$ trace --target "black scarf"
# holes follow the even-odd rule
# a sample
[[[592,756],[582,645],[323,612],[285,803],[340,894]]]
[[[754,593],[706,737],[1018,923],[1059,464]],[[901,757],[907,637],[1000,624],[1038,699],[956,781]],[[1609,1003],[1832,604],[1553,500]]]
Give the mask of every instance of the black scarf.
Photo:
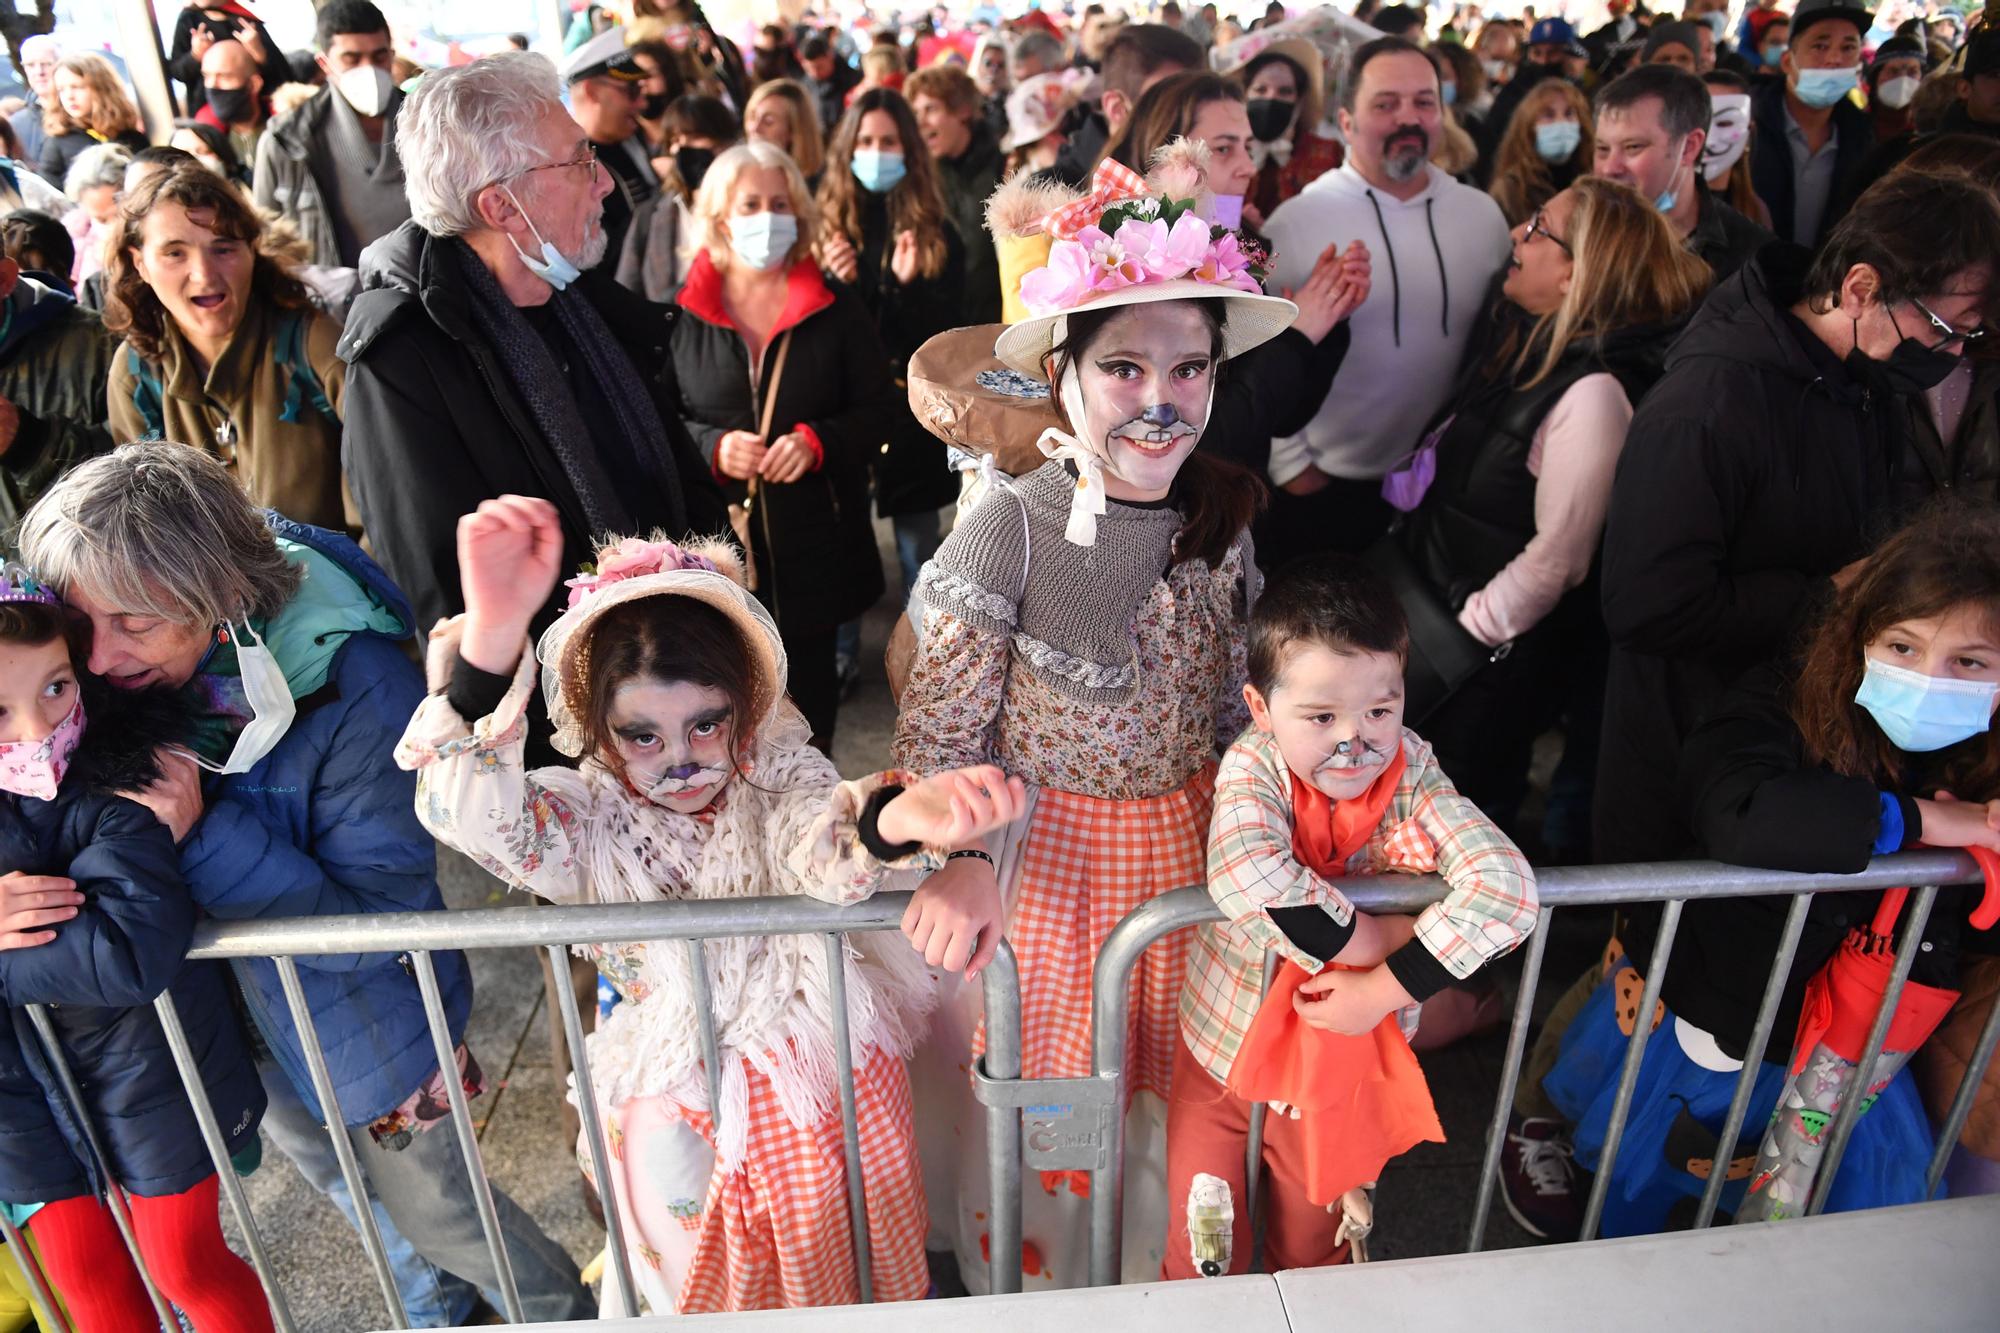
[[[454,247],[471,298],[468,303],[474,323],[494,347],[505,370],[575,490],[594,535],[633,534],[639,527],[634,508],[647,512],[646,526],[679,533],[686,527],[685,506],[678,481],[666,456],[666,433],[650,397],[631,362],[588,299],[575,290],[555,291],[550,302],[601,403],[609,409],[619,438],[627,442],[641,471],[655,483],[658,504],[630,504],[604,466],[601,450],[609,443],[594,440],[569,383],[541,338],[471,248],[461,242]]]

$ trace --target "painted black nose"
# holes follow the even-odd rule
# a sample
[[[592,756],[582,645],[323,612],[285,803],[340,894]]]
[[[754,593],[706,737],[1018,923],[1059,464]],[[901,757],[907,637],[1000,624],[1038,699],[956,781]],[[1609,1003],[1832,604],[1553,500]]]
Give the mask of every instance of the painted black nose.
[[[1170,427],[1179,421],[1178,412],[1172,404],[1162,403],[1148,407],[1141,414],[1141,420],[1151,426],[1158,428]]]

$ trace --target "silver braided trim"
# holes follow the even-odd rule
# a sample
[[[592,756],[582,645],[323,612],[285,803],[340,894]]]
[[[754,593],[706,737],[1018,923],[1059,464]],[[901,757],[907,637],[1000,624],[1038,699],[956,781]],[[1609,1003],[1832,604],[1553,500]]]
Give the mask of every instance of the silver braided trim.
[[[946,571],[933,561],[927,564],[919,576],[917,592],[921,595],[934,592],[944,599],[957,602],[966,608],[995,621],[1010,626],[1017,624],[1017,607],[1014,601],[987,590],[969,579]]]
[[[1041,640],[1018,631],[1012,635],[1012,642],[1017,651],[1041,671],[1091,689],[1123,689],[1136,682],[1136,665],[1130,662],[1117,666],[1107,666],[1067,654]]]

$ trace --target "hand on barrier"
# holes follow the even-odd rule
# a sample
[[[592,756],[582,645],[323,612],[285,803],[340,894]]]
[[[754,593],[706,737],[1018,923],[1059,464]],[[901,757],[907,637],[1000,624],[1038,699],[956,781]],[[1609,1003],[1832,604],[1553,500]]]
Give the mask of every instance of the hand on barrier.
[[[1940,790],[1929,800],[1919,798],[1916,802],[1922,821],[1922,842],[1931,847],[1978,848],[2000,851],[2000,800],[1984,802],[1961,802],[1949,792]]]
[[[52,942],[56,937],[56,931],[48,928],[74,918],[85,899],[72,880],[63,877],[32,875],[16,871],[0,875],[0,950],[34,947]]]
[[[968,982],[974,980],[996,953],[1004,932],[1003,905],[994,868],[978,858],[960,858],[929,877],[917,891],[900,925],[905,935],[931,966],[964,973]]]
[[[1414,936],[1415,916],[1403,914],[1373,915],[1357,911],[1355,915],[1355,928],[1346,945],[1333,960],[1354,968],[1372,968],[1409,941]]]
[[[509,674],[515,669],[533,617],[547,604],[560,578],[563,542],[558,513],[547,499],[510,495],[482,502],[475,511],[460,518],[456,533],[461,586],[466,609],[466,624],[459,651],[473,667],[498,674]]]

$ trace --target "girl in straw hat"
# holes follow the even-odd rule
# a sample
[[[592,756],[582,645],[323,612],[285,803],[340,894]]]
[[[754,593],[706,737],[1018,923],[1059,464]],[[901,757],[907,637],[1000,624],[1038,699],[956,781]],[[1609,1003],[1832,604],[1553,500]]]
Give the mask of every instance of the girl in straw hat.
[[[527,626],[556,586],[562,542],[555,510],[543,500],[502,496],[460,520],[457,546],[467,611],[432,631],[431,689],[397,749],[399,761],[419,772],[417,810],[427,829],[513,885],[561,903],[698,900],[797,892],[841,905],[914,883],[954,848],[1018,817],[1023,789],[990,765],[948,769],[921,780],[891,773],[843,783],[785,696],[786,656],[772,617],[744,588],[731,550],[625,538],[602,549],[594,572],[570,581],[569,608],[528,653]],[[642,1295],[657,1313],[850,1303],[859,1297],[848,1227],[830,977],[820,940],[797,936],[711,939],[704,944],[706,996],[681,944],[586,947],[622,1001],[588,1040],[594,1093],[606,1114],[617,1198]],[[931,1004],[933,982],[917,955],[901,945],[848,947],[844,963],[876,1299],[915,1299],[926,1295],[926,1203],[916,1157],[904,1063]],[[582,760],[578,768],[525,769],[525,714],[539,662],[556,748]],[[704,1069],[698,1003],[713,1017],[720,1067]]]
[[[1068,200],[1042,220],[1052,242],[1048,263],[1021,282],[1030,317],[1004,330],[994,350],[1016,384],[1052,383],[1062,422],[1039,439],[1047,463],[1017,481],[992,485],[920,575],[913,617],[918,642],[897,728],[897,761],[921,773],[994,762],[1028,778],[1032,811],[986,846],[997,864],[962,858],[925,884],[905,923],[929,941],[929,962],[978,970],[994,952],[1002,919],[1019,961],[1023,1004],[1023,1074],[1031,1079],[1088,1076],[1091,965],[1113,925],[1156,894],[1202,881],[1215,759],[1244,726],[1245,618],[1259,585],[1246,530],[1261,492],[1252,475],[1196,451],[1223,363],[1288,328],[1297,308],[1260,290],[1261,251],[1208,219],[1200,148],[1177,143],[1148,183],[1116,163],[1101,164],[1089,195]],[[1184,935],[1150,949],[1131,981],[1127,1201],[1127,1276],[1157,1276],[1164,1223],[1161,1132],[1187,948]],[[1030,1275],[1074,1285],[1083,1279],[1082,1173],[1047,1173],[1025,1212]],[[979,1185],[971,1172],[961,1183],[957,1241],[962,1269],[975,1289],[986,1283]]]

